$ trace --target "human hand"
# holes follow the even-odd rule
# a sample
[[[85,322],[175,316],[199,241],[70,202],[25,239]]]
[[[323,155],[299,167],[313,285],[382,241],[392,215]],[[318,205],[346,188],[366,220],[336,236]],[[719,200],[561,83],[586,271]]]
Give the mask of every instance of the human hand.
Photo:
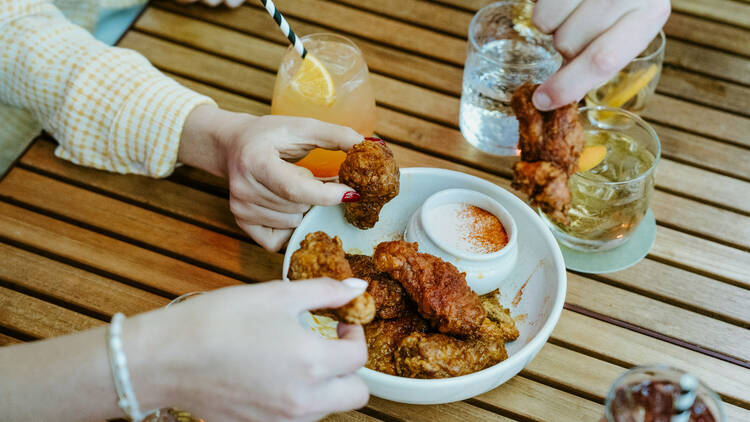
[[[363,140],[362,136],[350,128],[326,123],[313,119],[283,116],[269,116],[257,117],[241,113],[232,113],[209,106],[199,106],[189,116],[184,129],[180,149],[180,160],[229,179],[230,206],[238,225],[263,247],[272,251],[279,250],[291,235],[292,229],[300,223],[304,213],[313,205],[327,206],[357,199],[358,195],[348,186],[338,183],[325,183],[315,179],[310,171],[289,162],[299,160],[315,147],[345,151]]]
[[[670,0],[537,0],[533,15],[533,23],[542,32],[554,34],[554,44],[566,61],[563,66],[537,89],[533,97],[534,106],[540,110],[551,110],[579,100],[590,90],[609,80],[647,47],[649,43],[658,33],[670,14]]]
[[[246,0],[200,0],[201,3],[208,6],[213,7],[220,6],[218,5],[224,4],[230,8],[236,8],[243,4]],[[177,2],[181,4],[189,4],[198,2],[199,0],[175,0]]]
[[[369,394],[365,383],[354,373],[367,361],[367,350],[362,326],[339,324],[339,340],[324,339],[299,323],[300,314],[308,310],[339,307],[365,291],[368,283],[353,278],[342,282],[326,279],[290,282],[271,282],[248,286],[230,287],[196,297],[169,309],[149,313],[126,320],[123,333],[126,353],[129,359],[134,389],[143,409],[169,406],[186,410],[209,421],[310,421],[320,419],[329,413],[345,411],[365,406]]]

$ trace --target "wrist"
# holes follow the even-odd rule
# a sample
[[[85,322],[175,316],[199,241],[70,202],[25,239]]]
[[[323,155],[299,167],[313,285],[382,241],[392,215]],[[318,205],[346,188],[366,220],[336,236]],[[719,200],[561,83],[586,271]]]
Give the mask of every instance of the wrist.
[[[173,406],[181,400],[178,393],[180,374],[184,372],[184,364],[181,359],[181,354],[177,351],[180,343],[177,337],[187,335],[176,329],[171,329],[167,314],[161,311],[157,311],[131,317],[124,321],[122,335],[123,349],[127,358],[129,372],[133,390],[142,412],[146,412],[160,408]]]
[[[227,147],[232,128],[236,126],[236,122],[240,116],[244,115],[223,110],[213,105],[201,105],[192,110],[186,119],[181,136],[178,157],[179,162],[199,168],[218,176],[226,177],[226,167]]]

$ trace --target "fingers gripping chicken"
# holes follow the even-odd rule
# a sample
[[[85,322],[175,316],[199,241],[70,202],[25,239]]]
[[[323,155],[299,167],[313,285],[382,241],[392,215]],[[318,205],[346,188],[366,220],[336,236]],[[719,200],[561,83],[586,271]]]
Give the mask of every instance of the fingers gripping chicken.
[[[331,238],[323,232],[315,232],[308,234],[300,244],[300,248],[292,254],[288,275],[290,280],[297,280],[324,277],[328,277],[338,280],[354,277],[342,247],[340,239],[336,237]],[[353,324],[365,324],[373,320],[376,311],[374,298],[366,292],[339,308],[324,312],[325,316],[330,316],[340,321]]]

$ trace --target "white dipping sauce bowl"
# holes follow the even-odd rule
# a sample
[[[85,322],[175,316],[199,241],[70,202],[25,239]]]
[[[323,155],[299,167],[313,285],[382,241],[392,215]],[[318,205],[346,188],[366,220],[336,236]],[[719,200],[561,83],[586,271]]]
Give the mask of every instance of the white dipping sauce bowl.
[[[473,291],[481,295],[492,291],[500,286],[514,268],[518,255],[518,229],[510,213],[496,201],[487,195],[476,191],[465,189],[446,189],[433,194],[423,204],[410,218],[403,238],[409,242],[418,242],[420,252],[431,254],[453,264],[462,272],[466,272],[466,281]],[[438,231],[442,229],[430,216],[431,211],[442,205],[455,203],[473,205],[493,214],[500,220],[508,236],[508,243],[498,251],[490,253],[474,253],[462,250],[450,244],[438,235]]]

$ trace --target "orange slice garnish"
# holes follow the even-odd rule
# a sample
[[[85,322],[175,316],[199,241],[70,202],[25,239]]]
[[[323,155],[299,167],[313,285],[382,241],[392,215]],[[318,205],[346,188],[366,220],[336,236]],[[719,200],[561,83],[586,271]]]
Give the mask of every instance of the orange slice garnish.
[[[584,148],[578,160],[578,172],[584,172],[589,170],[595,167],[606,157],[607,151],[606,147],[602,145],[595,145],[591,146],[588,146]]]
[[[312,99],[322,105],[329,105],[333,102],[335,95],[334,83],[330,74],[321,61],[311,54],[307,54],[300,67],[291,82],[292,87],[297,91],[306,97]]]

